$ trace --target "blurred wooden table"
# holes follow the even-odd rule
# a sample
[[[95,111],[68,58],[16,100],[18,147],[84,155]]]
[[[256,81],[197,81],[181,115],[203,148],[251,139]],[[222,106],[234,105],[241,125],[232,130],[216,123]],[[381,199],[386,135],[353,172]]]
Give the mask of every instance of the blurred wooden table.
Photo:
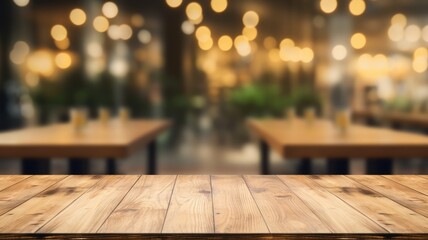
[[[0,176],[0,238],[37,237],[37,233],[44,237],[55,238],[69,237],[90,238],[96,237],[122,239],[128,237],[138,238],[163,237],[213,238],[217,237],[246,238],[264,237],[313,239],[318,237],[324,239],[354,237],[365,238],[390,237],[406,239],[410,237],[427,237],[428,229],[428,176],[422,176],[280,176],[210,176],[206,175],[190,176],[139,176],[133,175],[117,176],[47,176]]]
[[[428,114],[422,114],[398,112],[387,112],[375,111],[367,109],[355,109],[352,111],[352,115],[355,119],[359,119],[363,120],[369,124],[371,124],[377,121],[383,121],[391,123],[395,128],[400,128],[404,126],[417,127],[427,130],[428,128]]]
[[[323,120],[316,120],[312,123],[309,123],[304,120],[298,119],[291,122],[284,120],[249,120],[248,125],[261,139],[261,164],[262,174],[269,174],[269,148],[272,148],[284,158],[301,158],[304,163],[302,173],[310,173],[310,158],[326,158],[330,174],[348,174],[349,170],[349,158],[367,158],[367,174],[390,174],[392,171],[392,158],[428,157],[428,137],[420,134],[399,131],[382,128],[378,128],[355,125],[351,125],[346,134],[340,133],[331,121]]]
[[[147,170],[149,174],[156,174],[156,137],[170,126],[170,122],[161,120],[131,120],[125,123],[117,121],[113,121],[107,124],[93,121],[80,131],[74,130],[70,124],[56,124],[44,127],[38,127],[0,133],[0,158],[23,158],[23,174],[49,174],[50,170],[50,158],[56,157],[61,158],[69,158],[70,168],[70,174],[89,174],[89,158],[108,158],[108,174],[114,174],[116,170],[114,158],[125,158],[145,146],[148,145],[148,166]]]

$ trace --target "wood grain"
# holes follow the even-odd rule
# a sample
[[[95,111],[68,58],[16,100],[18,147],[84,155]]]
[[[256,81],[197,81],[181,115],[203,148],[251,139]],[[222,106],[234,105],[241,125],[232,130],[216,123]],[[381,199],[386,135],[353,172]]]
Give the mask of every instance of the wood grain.
[[[206,175],[205,176],[199,175],[201,176],[179,176],[176,181],[175,187],[172,195],[170,205],[165,220],[164,226],[162,232],[165,233],[213,233],[214,231],[211,188],[210,181],[210,176]]]
[[[269,231],[257,205],[254,200],[245,182],[241,176],[212,176],[212,182],[214,206],[215,233],[267,233]]]
[[[40,229],[37,233],[96,233],[99,228],[128,192],[139,177],[137,176],[102,176],[99,182],[92,188],[86,192]]]
[[[327,189],[365,215],[392,233],[409,233],[411,232],[424,233],[428,232],[428,218],[424,217],[409,209],[370,189],[344,176],[319,176],[319,177],[312,178],[323,187]]]
[[[9,187],[29,177],[31,176],[25,175],[12,175],[14,176],[6,175],[0,175],[0,191]]]
[[[428,196],[428,179],[423,177],[424,176],[403,175],[395,175],[393,176],[384,176],[384,177],[403,185],[413,189],[424,194]]]
[[[370,175],[364,176],[350,176],[348,177],[361,184],[362,184],[394,201],[428,218],[428,196],[427,196],[412,189],[404,186],[388,179],[382,177]]]
[[[267,238],[296,237],[319,238],[382,238],[389,237],[405,239],[417,237],[422,238],[428,233],[427,202],[427,176],[225,176],[118,176],[31,176],[26,178],[2,177],[10,186],[0,191],[0,237],[19,238],[38,238],[42,237],[57,238],[102,238],[121,239],[125,237],[144,238],[173,238],[177,237],[196,238],[214,238],[229,237],[244,238],[252,237]]]
[[[291,190],[305,202],[308,206],[330,229],[333,233],[346,233],[351,232],[366,233],[385,232],[387,231],[377,224],[326,190],[318,186],[317,184],[307,177],[301,176],[278,176]]]
[[[124,123],[113,121],[107,125],[94,121],[89,123],[82,131],[76,132],[70,124],[58,124],[42,127],[37,127],[0,133],[0,158],[20,158],[29,157],[35,158],[68,157],[83,158],[110,157],[121,158],[126,157],[131,153],[145,145],[170,126],[169,121],[157,120],[150,121],[142,120],[135,120]]]
[[[302,120],[297,119],[292,122],[281,120],[252,120],[248,122],[248,126],[284,158],[300,158],[305,157],[318,158],[341,158],[345,157],[352,158],[373,158],[396,157],[428,157],[428,137],[421,134],[397,131],[389,129],[369,127],[352,124],[346,134],[341,134],[331,121],[319,119],[310,124]]]
[[[67,176],[32,176],[21,181],[16,184],[9,187],[0,192],[0,216],[7,212],[33,197],[57,182],[65,178]]]
[[[161,233],[162,228],[166,214],[176,178],[176,176],[142,176],[126,196],[120,204],[109,217],[98,231],[104,233],[142,233]]]
[[[44,191],[15,208],[1,216],[0,217],[0,232],[34,233],[49,220],[52,218],[76,199],[84,192],[94,185],[98,181],[99,177],[95,176],[70,176],[53,185]]]
[[[245,176],[244,178],[258,206],[264,218],[271,233],[305,233],[309,232],[316,233],[329,233],[330,231],[310,209],[286,186],[275,176]]]

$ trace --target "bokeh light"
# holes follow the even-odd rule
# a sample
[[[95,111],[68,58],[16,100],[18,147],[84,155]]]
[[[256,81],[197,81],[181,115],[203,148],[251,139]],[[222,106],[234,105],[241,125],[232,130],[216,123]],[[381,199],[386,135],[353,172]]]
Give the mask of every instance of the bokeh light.
[[[28,57],[27,64],[28,69],[33,72],[46,77],[50,77],[54,72],[55,68],[54,64],[53,57],[50,51],[48,50],[42,49],[44,50],[38,50],[34,52]]]
[[[215,12],[220,13],[226,10],[226,9],[228,5],[228,0],[211,0],[211,7]]]
[[[337,0],[321,0],[320,2],[320,6],[321,10],[325,13],[331,13],[335,11],[337,7]]]
[[[51,35],[54,40],[58,41],[65,40],[63,39],[67,38],[67,29],[62,25],[56,25],[52,27],[51,31]]]
[[[202,8],[200,4],[196,2],[192,2],[188,4],[186,8],[186,13],[187,17],[191,20],[196,20],[200,18],[201,18],[202,14]]]
[[[70,19],[73,24],[78,26],[82,25],[86,22],[87,16],[86,18],[86,14],[82,9],[76,8],[70,12]]]
[[[245,13],[243,17],[243,23],[246,27],[253,28],[257,26],[259,22],[259,17],[257,13],[253,11],[249,11]]]
[[[190,35],[194,33],[195,29],[195,27],[193,23],[187,20],[182,23],[181,28],[184,34],[185,33],[186,35]]]
[[[138,38],[141,43],[146,44],[150,43],[150,42],[152,38],[152,37],[151,33],[147,30],[143,30],[145,29],[141,30],[140,30],[138,34]]]
[[[55,41],[55,45],[58,49],[65,50],[69,48],[70,46],[70,40],[67,38],[64,39],[59,41]]]
[[[333,58],[340,61],[345,59],[347,55],[347,50],[345,46],[341,45],[336,45],[332,50],[332,54]]]
[[[102,16],[98,16],[94,19],[93,24],[93,26],[96,31],[101,32],[106,32],[109,28],[109,24],[108,19]]]
[[[242,33],[242,35],[246,36],[248,40],[253,41],[251,40],[255,40],[257,38],[258,32],[256,28],[254,27],[244,27]]]
[[[418,42],[421,37],[421,29],[416,25],[410,25],[406,27],[404,33],[405,40],[409,42]]]
[[[350,42],[353,48],[358,49],[362,49],[366,44],[366,38],[364,34],[360,33],[356,33],[352,35],[351,40]]]
[[[55,58],[55,64],[56,64],[58,68],[62,69],[66,69],[70,67],[72,63],[72,59],[70,55],[68,53],[62,52],[63,53],[58,53]]]
[[[172,8],[176,8],[180,6],[182,4],[183,0],[166,0],[167,5]]]
[[[227,35],[224,35],[219,38],[218,43],[219,48],[223,51],[229,51],[233,46],[233,41],[231,37]]]
[[[349,4],[349,9],[352,15],[358,16],[364,13],[365,9],[366,9],[366,5],[364,0],[351,0]]]
[[[13,1],[16,5],[20,7],[24,7],[28,5],[30,1],[31,0],[13,0]]]
[[[102,12],[104,16],[111,19],[112,18],[116,17],[118,14],[119,10],[116,4],[112,2],[105,2],[102,7]]]

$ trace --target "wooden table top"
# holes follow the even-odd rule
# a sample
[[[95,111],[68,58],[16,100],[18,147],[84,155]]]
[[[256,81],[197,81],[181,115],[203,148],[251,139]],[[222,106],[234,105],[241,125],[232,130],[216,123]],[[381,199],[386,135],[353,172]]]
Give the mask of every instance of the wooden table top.
[[[70,124],[56,124],[44,127],[36,127],[17,130],[0,133],[0,157],[6,158],[9,157],[60,157],[117,157],[117,158],[126,157],[134,150],[146,144],[171,125],[168,121],[158,120],[131,120],[125,123],[115,121],[105,124],[95,121],[91,122],[84,128],[80,131],[76,131]]]
[[[367,109],[353,109],[352,115],[357,118],[374,119],[384,120],[388,122],[402,124],[410,126],[425,128],[428,128],[428,114],[416,113],[393,112],[380,111],[376,111]]]
[[[380,157],[428,157],[428,137],[421,134],[407,132],[375,127],[369,127],[360,125],[352,124],[349,128],[346,134],[340,132],[331,121],[325,120],[315,120],[312,124],[300,119],[291,121],[281,120],[250,120],[248,124],[250,128],[280,154],[284,157],[293,157],[297,158],[306,157],[349,157],[361,158]]]
[[[32,176],[0,176],[0,234],[34,233],[47,234],[88,234],[92,233],[107,234],[131,233],[136,234],[227,234],[231,233],[248,234],[360,234],[415,234],[428,233],[428,176],[409,175],[405,176],[342,176],[292,176],[248,176],[218,175],[140,176],[134,175],[120,176],[76,176],[44,175]]]

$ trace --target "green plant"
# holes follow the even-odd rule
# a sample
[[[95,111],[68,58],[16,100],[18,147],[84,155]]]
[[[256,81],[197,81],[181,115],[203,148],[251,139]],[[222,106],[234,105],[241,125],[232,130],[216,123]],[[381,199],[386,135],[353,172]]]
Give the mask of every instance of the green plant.
[[[239,112],[245,117],[261,117],[278,116],[282,114],[284,108],[290,105],[290,100],[282,94],[279,88],[273,85],[251,84],[252,85],[247,85],[232,91],[229,98],[229,102],[234,109]]]

